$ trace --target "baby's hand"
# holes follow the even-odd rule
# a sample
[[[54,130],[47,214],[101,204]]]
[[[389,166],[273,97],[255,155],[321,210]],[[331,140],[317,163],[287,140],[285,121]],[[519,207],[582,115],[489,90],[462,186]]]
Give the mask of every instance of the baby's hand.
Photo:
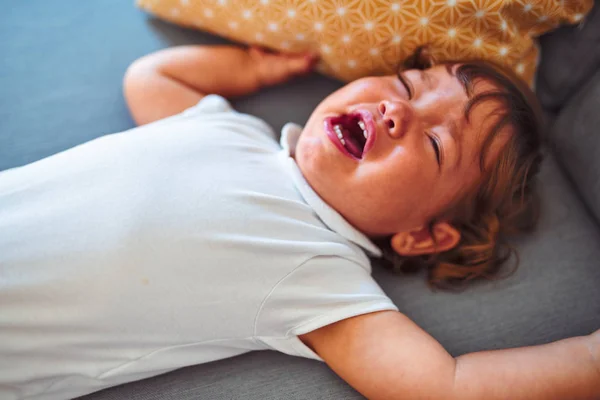
[[[316,54],[307,52],[303,53],[288,54],[282,53],[272,53],[257,47],[250,47],[248,52],[256,66],[256,69],[261,86],[269,86],[285,82],[296,76],[307,74],[313,70],[319,57]]]

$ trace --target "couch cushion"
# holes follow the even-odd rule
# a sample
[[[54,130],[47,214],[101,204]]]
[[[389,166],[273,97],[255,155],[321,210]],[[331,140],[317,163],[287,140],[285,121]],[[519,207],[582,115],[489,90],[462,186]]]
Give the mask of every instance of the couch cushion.
[[[568,103],[558,116],[550,130],[553,147],[558,159],[569,175],[586,204],[595,216],[596,220],[600,222],[600,93],[600,71],[597,71]]]
[[[576,26],[565,26],[540,37],[539,41],[541,49],[541,59],[537,74],[536,89],[542,105],[553,112],[557,112],[567,101],[600,67],[600,2],[596,1],[595,5],[582,23]]]
[[[417,0],[404,0],[400,2],[389,0],[342,0],[330,1],[246,0],[226,1],[136,0],[139,6],[160,17],[178,24],[208,31],[245,43],[262,45],[282,51],[312,50],[321,52],[321,68],[324,73],[348,81],[367,75],[394,73],[398,63],[411,55],[416,47],[427,45],[434,56],[440,60],[488,59],[505,65],[531,83],[538,58],[534,37],[555,28],[559,23],[579,21],[592,7],[592,0],[580,0],[576,2],[502,0],[467,0],[434,2]]]

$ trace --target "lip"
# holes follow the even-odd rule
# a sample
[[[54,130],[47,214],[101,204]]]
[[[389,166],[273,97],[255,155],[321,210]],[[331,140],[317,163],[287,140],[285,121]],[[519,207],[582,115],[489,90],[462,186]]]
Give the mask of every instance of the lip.
[[[335,117],[328,117],[324,119],[324,127],[328,137],[340,152],[353,160],[360,161],[364,158],[366,154],[373,146],[377,135],[375,122],[371,113],[366,110],[355,110],[350,113],[355,113],[360,115],[362,120],[364,121],[368,136],[363,150],[362,157],[358,158],[348,152],[337,136],[333,128],[332,119]]]

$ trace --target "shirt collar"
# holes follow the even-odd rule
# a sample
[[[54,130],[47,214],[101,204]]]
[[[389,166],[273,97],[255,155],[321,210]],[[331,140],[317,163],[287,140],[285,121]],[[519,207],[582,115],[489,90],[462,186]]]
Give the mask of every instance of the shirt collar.
[[[293,123],[287,123],[282,130],[280,144],[283,149],[281,153],[284,163],[293,180],[296,187],[304,199],[328,228],[334,231],[348,240],[358,245],[367,251],[372,256],[380,257],[382,253],[380,249],[365,235],[355,228],[348,222],[334,209],[318,196],[318,195],[307,182],[301,172],[293,157],[296,145],[302,131],[302,127]]]

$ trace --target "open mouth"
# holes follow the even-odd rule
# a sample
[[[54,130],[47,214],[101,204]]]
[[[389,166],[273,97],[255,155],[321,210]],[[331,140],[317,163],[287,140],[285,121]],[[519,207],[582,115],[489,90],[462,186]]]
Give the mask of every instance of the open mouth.
[[[366,124],[361,114],[357,113],[345,114],[335,117],[330,118],[331,127],[344,148],[354,157],[361,159],[363,155],[369,134]]]

